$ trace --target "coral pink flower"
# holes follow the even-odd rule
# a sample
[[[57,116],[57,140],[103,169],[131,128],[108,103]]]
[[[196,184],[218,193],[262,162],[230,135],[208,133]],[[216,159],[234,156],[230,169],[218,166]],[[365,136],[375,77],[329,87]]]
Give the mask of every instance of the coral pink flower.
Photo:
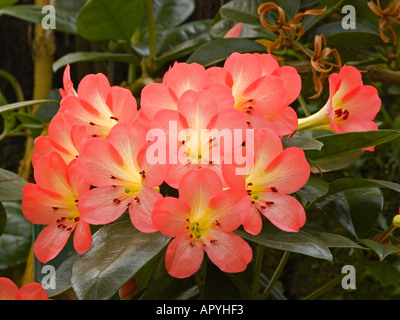
[[[381,101],[377,93],[377,89],[369,85],[363,85],[361,74],[357,69],[351,66],[343,66],[338,74],[334,73],[329,77],[330,93],[329,99],[323,108],[313,115],[299,120],[298,130],[323,129],[332,131],[338,133],[356,131],[361,131],[378,130],[377,126],[374,120],[380,109]]]
[[[47,225],[40,233],[34,244],[34,252],[39,261],[46,263],[58,255],[65,245],[73,231],[75,230],[73,238],[74,247],[77,252],[82,253],[88,250],[91,245],[92,241],[90,225],[80,219],[81,216],[77,208],[78,201],[83,194],[89,190],[90,185],[83,181],[77,171],[77,167],[76,160],[71,161],[68,167],[57,152],[53,152],[40,158],[37,162],[34,171],[36,184],[28,183],[23,190],[22,211],[26,218],[34,224]]]
[[[235,273],[243,271],[252,258],[252,251],[249,245],[241,238],[232,232],[240,226],[241,216],[249,210],[250,203],[245,191],[239,188],[232,188],[224,191],[221,180],[216,173],[208,169],[192,170],[185,175],[179,187],[179,198],[167,197],[157,201],[152,216],[154,224],[163,234],[174,238],[168,246],[165,259],[166,267],[170,275],[179,278],[188,277],[198,270],[203,260],[204,250],[212,262],[218,266],[222,271]]]
[[[78,158],[79,150],[81,143],[87,140],[88,138],[85,125],[75,123],[72,115],[68,110],[63,113],[57,113],[50,122],[48,130],[48,136],[40,136],[35,139],[35,150],[32,157],[32,163],[34,167],[36,163],[43,155],[49,154],[54,151],[58,152],[66,163],[69,164],[74,159]]]
[[[104,224],[114,221],[128,209],[132,223],[138,229],[144,232],[153,232],[157,230],[152,226],[151,213],[155,201],[163,197],[156,189],[163,181],[170,166],[163,164],[150,164],[147,160],[147,148],[151,145],[146,139],[147,132],[141,124],[136,123],[120,123],[112,128],[106,140],[97,138],[88,140],[83,146],[78,161],[80,171],[87,182],[96,187],[83,195],[79,202],[78,208],[82,215],[83,220],[92,224]]]
[[[86,126],[89,135],[95,137],[106,137],[113,126],[120,122],[132,122],[135,118],[137,111],[137,103],[130,90],[117,86],[111,86],[105,75],[100,74],[91,74],[84,77],[79,84],[77,91],[77,96],[69,94],[63,97],[60,103],[60,112],[64,112],[68,109],[74,117],[76,122],[80,123]]]
[[[41,284],[32,282],[27,284],[23,286],[19,289],[15,283],[11,280],[7,278],[1,277],[0,280],[0,300],[49,300],[47,292],[44,289]]]
[[[144,87],[141,94],[141,107],[139,111],[138,119],[142,121],[148,128],[154,116],[159,110],[166,109],[177,110],[178,105],[178,101],[184,92],[191,90],[197,91],[200,90],[206,90],[212,93],[217,102],[218,106],[222,108],[232,108],[234,102],[231,90],[222,83],[213,83],[211,86],[204,67],[196,63],[189,64],[185,63],[175,63],[164,75],[162,83],[152,83]]]
[[[305,185],[308,180],[310,173],[310,167],[306,159],[303,151],[299,148],[293,147],[283,150],[281,141],[275,132],[269,129],[255,129],[254,154],[254,166],[248,171],[247,175],[236,175],[234,166],[230,165],[222,165],[224,179],[232,187],[240,187],[245,188],[250,199],[252,206],[249,214],[243,224],[244,229],[251,234],[257,234],[261,231],[262,225],[262,221],[259,212],[263,215],[276,226],[282,230],[290,232],[297,232],[304,224],[306,218],[304,208],[295,198],[290,195],[298,190]]]
[[[177,110],[161,110],[154,115],[152,125],[152,129],[162,129],[166,137],[166,141],[169,141],[168,150],[169,152],[167,161],[171,166],[169,173],[165,181],[172,187],[177,188],[180,180],[184,176],[187,171],[197,168],[203,168],[207,167],[219,173],[222,179],[221,168],[221,164],[223,158],[232,156],[232,150],[236,147],[240,148],[245,138],[244,129],[248,129],[243,113],[230,107],[223,107],[219,106],[211,93],[205,90],[195,91],[189,90],[184,92],[178,101]],[[172,123],[176,126],[176,130],[170,127]],[[235,133],[237,137],[235,140]]]
[[[77,94],[73,87],[73,84],[70,77],[70,65],[67,65],[64,71],[63,78],[63,84],[64,88],[60,88],[59,91],[62,98],[66,96],[72,95],[76,96]]]
[[[256,128],[260,128],[269,127],[275,130],[280,136],[294,132],[297,126],[297,113],[288,105],[296,99],[300,92],[301,88],[301,78],[295,69],[289,66],[280,67],[278,63],[271,55],[265,54],[244,54],[234,53],[225,60],[224,68],[212,67],[206,70],[209,78],[212,83],[223,83],[231,88],[234,99],[234,107],[245,113],[249,127]]]

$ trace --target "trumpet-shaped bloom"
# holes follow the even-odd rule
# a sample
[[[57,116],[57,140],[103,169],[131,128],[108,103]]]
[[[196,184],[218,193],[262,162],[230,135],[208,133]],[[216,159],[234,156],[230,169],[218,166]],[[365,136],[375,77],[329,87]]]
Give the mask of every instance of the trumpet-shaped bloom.
[[[91,232],[89,224],[81,220],[81,215],[77,208],[78,202],[82,195],[89,190],[90,185],[84,182],[77,171],[77,165],[75,159],[67,166],[61,157],[56,151],[40,158],[37,162],[35,168],[34,173],[36,184],[28,183],[23,190],[22,211],[26,218],[34,224],[46,225],[46,227],[41,231],[34,244],[34,252],[39,261],[46,263],[50,260],[56,257],[63,248],[70,237],[71,233],[75,230],[73,238],[74,247],[77,252],[82,253],[88,250],[92,242]]]
[[[289,105],[296,99],[300,92],[301,88],[301,79],[295,68],[288,66],[280,67],[278,63],[271,55],[265,54],[244,54],[234,53],[226,60],[223,68],[215,67],[207,69],[207,74],[212,83],[223,83],[230,88],[234,97],[234,107],[240,110],[245,114],[248,125],[252,128],[261,128],[268,127],[274,129],[280,136],[294,132],[297,126],[297,116],[295,112]]]
[[[222,159],[232,156],[232,150],[236,147],[240,148],[245,138],[243,130],[247,128],[244,116],[241,112],[230,107],[227,108],[219,106],[211,93],[205,90],[196,91],[188,90],[182,94],[178,102],[177,110],[161,110],[154,116],[152,124],[152,129],[159,129],[163,131],[168,142],[168,162],[171,166],[166,182],[172,187],[177,188],[180,180],[189,170],[197,168],[209,168],[219,173],[222,179],[221,168]]]
[[[351,66],[343,66],[339,73],[334,73],[329,77],[330,93],[329,99],[323,108],[313,115],[299,120],[298,130],[315,129],[323,129],[332,131],[338,133],[356,131],[362,131],[377,130],[377,126],[374,120],[380,109],[381,101],[375,88],[369,85],[363,85],[361,74],[357,69]]]
[[[223,272],[240,272],[244,270],[252,258],[252,251],[249,245],[241,238],[232,232],[239,227],[244,213],[248,212],[250,205],[245,189],[233,188],[224,191],[221,180],[216,173],[209,169],[195,169],[186,174],[179,186],[179,198],[167,197],[157,201],[152,216],[154,225],[164,234],[174,238],[168,246],[165,259],[166,267],[170,275],[179,278],[188,277],[198,270],[206,252],[211,261],[219,267]]]
[[[0,279],[0,300],[48,300],[48,294],[44,289],[41,284],[32,282],[24,285],[19,289],[15,283],[11,280],[2,276]]]
[[[199,64],[195,63],[190,64],[184,63],[175,63],[164,75],[162,83],[152,83],[144,87],[141,94],[141,107],[138,114],[138,118],[148,127],[150,126],[153,118],[157,112],[164,109],[171,110],[178,110],[178,101],[183,94],[189,90],[199,91],[200,90],[206,90],[213,94],[219,108],[232,108],[234,103],[233,97],[230,89],[224,83],[210,83],[205,68]]]
[[[32,157],[32,164],[34,167],[36,163],[43,155],[47,155],[54,151],[58,152],[66,163],[68,164],[79,156],[79,150],[81,143],[87,140],[88,138],[85,125],[75,123],[73,116],[68,110],[63,113],[57,113],[50,122],[48,130],[48,136],[40,136],[35,139],[35,150]]]
[[[132,223],[138,229],[144,232],[153,232],[157,230],[152,226],[151,213],[155,201],[163,197],[156,189],[163,181],[169,169],[169,165],[156,164],[152,165],[147,160],[147,149],[150,144],[146,139],[146,129],[138,123],[121,123],[112,128],[106,140],[98,138],[88,140],[83,146],[78,161],[80,171],[86,181],[97,188],[92,189],[83,195],[79,202],[78,208],[82,215],[83,220],[92,224],[104,224],[114,221],[128,209]]]
[[[62,98],[67,96],[72,95],[76,96],[77,94],[73,87],[73,82],[71,81],[70,74],[70,65],[67,65],[65,68],[63,76],[63,84],[64,88],[60,88],[59,91],[60,94]]]
[[[134,120],[137,112],[137,103],[130,90],[117,86],[111,86],[105,75],[100,74],[91,74],[84,77],[79,84],[77,91],[77,95],[69,94],[63,97],[60,103],[60,112],[70,111],[76,122],[85,125],[89,136],[96,137],[101,137],[106,138],[111,128],[118,123],[131,122]]]
[[[288,148],[283,150],[281,142],[277,134],[269,129],[255,129],[254,154],[254,166],[248,170],[247,175],[234,175],[234,166],[230,165],[222,165],[224,180],[232,187],[240,187],[245,188],[252,205],[249,214],[243,224],[244,229],[251,234],[257,234],[261,231],[262,225],[262,220],[259,212],[279,228],[284,231],[293,232],[297,232],[305,223],[305,212],[303,207],[291,194],[303,187],[308,180],[310,173],[310,168],[303,151],[299,148],[295,147]]]

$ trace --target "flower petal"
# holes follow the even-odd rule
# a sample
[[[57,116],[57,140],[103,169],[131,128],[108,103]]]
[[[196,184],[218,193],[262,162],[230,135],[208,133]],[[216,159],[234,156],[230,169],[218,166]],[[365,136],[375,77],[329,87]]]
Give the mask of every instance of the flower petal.
[[[124,187],[119,187],[105,186],[92,189],[83,194],[78,203],[78,210],[83,220],[88,223],[96,225],[106,224],[116,220],[118,218],[127,210],[128,206],[132,199],[132,197],[127,194]]]
[[[47,293],[41,284],[39,283],[32,282],[32,283],[25,284],[19,291],[16,297],[17,300],[49,300],[48,294]]]
[[[204,251],[201,242],[197,241],[191,244],[190,238],[186,235],[180,235],[172,240],[168,246],[166,253],[165,260],[165,265],[168,272],[171,276],[178,278],[183,278],[188,277],[192,275],[199,269],[204,257]]]
[[[68,240],[71,234],[72,230],[68,231],[64,229],[57,227],[56,221],[55,221],[45,227],[40,233],[35,241],[34,246],[34,252],[38,260],[42,262],[42,263],[46,263],[56,257],[61,251],[64,247]]]
[[[74,233],[73,241],[75,250],[79,253],[83,253],[87,251],[90,247],[92,243],[92,238],[90,226],[89,224],[82,220],[77,224]]]
[[[186,230],[187,223],[186,219],[189,215],[192,209],[183,201],[179,199],[172,197],[166,197],[159,200],[155,203],[155,207],[152,213],[152,217],[153,225],[160,231],[164,234],[171,237],[175,237],[182,233]]]
[[[208,233],[212,239],[217,241],[215,242],[205,242],[205,246],[204,249],[211,260],[217,266],[224,272],[236,273],[244,271],[252,258],[252,250],[248,243],[238,236],[232,233],[227,233],[213,230]]]
[[[282,230],[288,232],[298,232],[300,228],[305,224],[306,218],[305,212],[303,206],[293,197],[285,194],[269,192],[266,192],[258,196],[260,200],[266,202],[273,202],[273,204],[269,204],[265,206],[257,206],[261,213],[276,226]]]
[[[129,209],[130,218],[133,225],[139,230],[146,233],[149,233],[157,231],[157,229],[153,224],[151,216],[155,204],[158,200],[162,199],[162,195],[157,191],[151,188],[146,187],[142,187],[137,195],[137,199],[131,202]]]
[[[15,300],[17,294],[19,289],[15,283],[11,280],[7,278],[3,277],[0,277],[0,300]]]

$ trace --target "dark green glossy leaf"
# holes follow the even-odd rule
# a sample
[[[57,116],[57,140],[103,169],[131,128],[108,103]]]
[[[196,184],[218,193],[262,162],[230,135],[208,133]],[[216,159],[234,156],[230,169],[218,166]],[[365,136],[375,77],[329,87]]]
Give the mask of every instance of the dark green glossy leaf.
[[[336,193],[327,197],[322,201],[316,204],[317,207],[336,218],[347,231],[355,237],[358,238],[362,237],[372,229],[383,207],[383,195],[379,188],[367,188],[365,189],[354,189]]]
[[[237,52],[243,53],[250,52],[265,52],[267,48],[253,41],[248,39],[236,38],[229,38],[225,39],[218,39],[210,42],[203,45],[199,48],[188,58],[187,63],[193,63],[195,62],[207,67],[226,60],[232,53]]]
[[[322,197],[328,193],[329,187],[328,183],[323,179],[316,175],[312,174],[311,174],[307,183],[301,189],[296,192],[296,194],[300,196],[303,204],[304,205],[308,202],[312,201],[318,198]]]
[[[34,5],[15,5],[0,10],[0,15],[7,15],[26,21],[37,24],[41,24],[43,19],[45,18],[48,13],[42,13],[42,7]],[[67,11],[65,11],[61,8],[57,8],[55,11],[56,30],[62,32],[68,33],[75,34],[77,33],[76,26],[76,21],[74,16]]]
[[[356,29],[352,29],[344,30],[342,26],[341,21],[332,22],[326,23],[317,28],[315,32],[316,35],[323,34],[326,39],[328,47],[347,47],[349,43],[353,46],[373,45],[377,44],[382,43],[382,40],[380,39],[379,32],[359,22],[356,23]]]
[[[260,17],[257,11],[258,7],[264,2],[261,0],[251,0],[247,1],[237,0],[232,0],[227,3],[220,8],[220,12],[221,16],[228,20],[232,20],[236,22],[241,22],[251,24],[256,24],[256,25],[260,24]]]
[[[117,291],[120,287],[130,279],[165,248],[170,239],[160,233],[146,233],[140,232],[133,227],[129,219],[122,218],[122,219],[103,227],[93,235],[93,243],[91,248],[85,253],[78,256],[73,266],[71,282],[74,290],[79,299],[110,299]]]
[[[56,284],[56,288],[52,289],[51,287],[45,291],[48,293],[49,297],[53,297],[58,295],[72,288],[71,282],[72,270],[73,265],[78,255],[78,252],[72,252],[60,265],[56,270],[56,278],[55,280]]]
[[[386,244],[381,244],[371,239],[361,239],[360,242],[369,248],[373,251],[379,256],[380,260],[384,260],[388,255],[400,253],[400,247],[394,246],[396,245]]]
[[[95,41],[102,40],[125,40],[130,42],[131,37],[135,31],[140,25],[145,13],[145,1],[141,0],[132,0],[128,1],[122,0],[115,0],[111,1],[105,0],[89,0],[84,6],[78,15],[76,24],[78,32],[81,36],[89,40]]]
[[[55,100],[25,100],[27,101],[18,102],[5,105],[0,107],[0,113],[26,107],[30,107],[30,106],[43,104],[48,103],[59,103],[59,101]]]
[[[0,237],[0,270],[9,268],[25,262],[29,252],[32,241],[32,224],[26,219],[22,213],[20,204],[12,202],[3,202],[2,204],[6,210],[7,218],[7,224],[3,233]]]
[[[369,179],[353,178],[342,178],[332,181],[329,185],[329,190],[328,195],[343,191],[355,189],[370,188],[388,188],[397,192],[400,192],[400,184],[388,181],[380,180]]]
[[[158,36],[157,49],[157,56],[158,56],[177,46],[181,45],[184,42],[190,40],[195,39],[204,33],[205,36],[203,37],[204,41],[210,41],[211,37],[209,36],[208,31],[211,26],[212,20],[199,20],[195,21],[189,22],[177,27],[169,29],[163,32],[160,32]]]
[[[18,201],[23,199],[22,190],[27,182],[23,178],[16,174],[10,171],[0,168],[0,201]]]
[[[348,165],[358,159],[361,154],[363,149],[381,144],[395,139],[400,137],[400,132],[395,130],[377,130],[373,131],[352,132],[315,137],[315,139],[324,144],[320,151],[316,150],[306,150],[306,157],[319,167],[326,170],[333,170],[340,169],[344,163]]]
[[[53,71],[55,72],[69,64],[80,62],[97,61],[113,61],[127,63],[131,63],[137,65],[141,62],[140,57],[132,54],[113,53],[107,52],[97,52],[91,51],[93,52],[75,52],[67,54],[59,59],[53,63]]]
[[[7,222],[7,217],[5,209],[1,202],[0,203],[0,236],[1,236],[5,229]]]
[[[155,22],[160,28],[162,30],[168,28],[175,27],[179,25],[189,18],[194,11],[195,7],[195,0],[153,0],[153,10]]]
[[[298,147],[302,149],[303,150],[319,150],[323,147],[323,143],[317,140],[313,137],[313,132],[311,131],[299,131],[301,132],[296,132],[294,135],[289,138],[283,140],[282,143],[284,148],[293,147]]]
[[[269,247],[280,250],[295,252],[313,257],[332,261],[333,258],[329,248],[332,247],[337,247],[360,248],[360,246],[345,237],[319,230],[310,226],[305,226],[296,233],[292,232],[286,232],[279,229],[268,222],[263,224],[262,231],[257,235],[251,235],[241,230],[234,231],[237,234],[247,240]]]

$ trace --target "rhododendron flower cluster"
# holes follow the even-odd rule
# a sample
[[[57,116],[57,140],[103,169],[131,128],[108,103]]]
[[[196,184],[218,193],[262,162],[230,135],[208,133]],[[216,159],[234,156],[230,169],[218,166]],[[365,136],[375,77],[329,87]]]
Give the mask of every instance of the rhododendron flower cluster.
[[[36,257],[45,263],[57,256],[72,234],[75,251],[85,253],[92,245],[91,225],[102,225],[111,223],[127,212],[134,227],[144,233],[160,232],[172,238],[166,251],[165,264],[168,271],[174,277],[182,278],[190,276],[198,270],[206,253],[212,262],[225,272],[242,272],[253,258],[251,247],[246,241],[233,232],[240,227],[252,235],[261,233],[264,218],[285,232],[298,232],[306,220],[304,208],[293,194],[305,185],[310,175],[310,167],[303,151],[297,147],[283,148],[281,139],[305,127],[303,119],[299,124],[295,110],[290,106],[301,92],[301,78],[293,67],[279,65],[271,55],[234,53],[220,66],[207,68],[195,63],[175,63],[165,74],[161,83],[148,84],[141,92],[140,107],[129,89],[111,85],[103,74],[86,75],[75,90],[71,80],[69,65],[65,70],[60,109],[50,123],[48,135],[36,139],[33,160],[35,183],[28,183],[23,191],[22,211],[32,223],[46,225],[33,246]],[[335,132],[377,129],[370,123],[378,110],[379,99],[375,91],[363,85],[358,70],[346,66],[339,74],[330,76],[331,97],[321,112],[325,121]],[[160,191],[163,183],[178,191],[178,197],[167,196]],[[365,99],[372,101],[373,107],[366,112],[360,109]]]

